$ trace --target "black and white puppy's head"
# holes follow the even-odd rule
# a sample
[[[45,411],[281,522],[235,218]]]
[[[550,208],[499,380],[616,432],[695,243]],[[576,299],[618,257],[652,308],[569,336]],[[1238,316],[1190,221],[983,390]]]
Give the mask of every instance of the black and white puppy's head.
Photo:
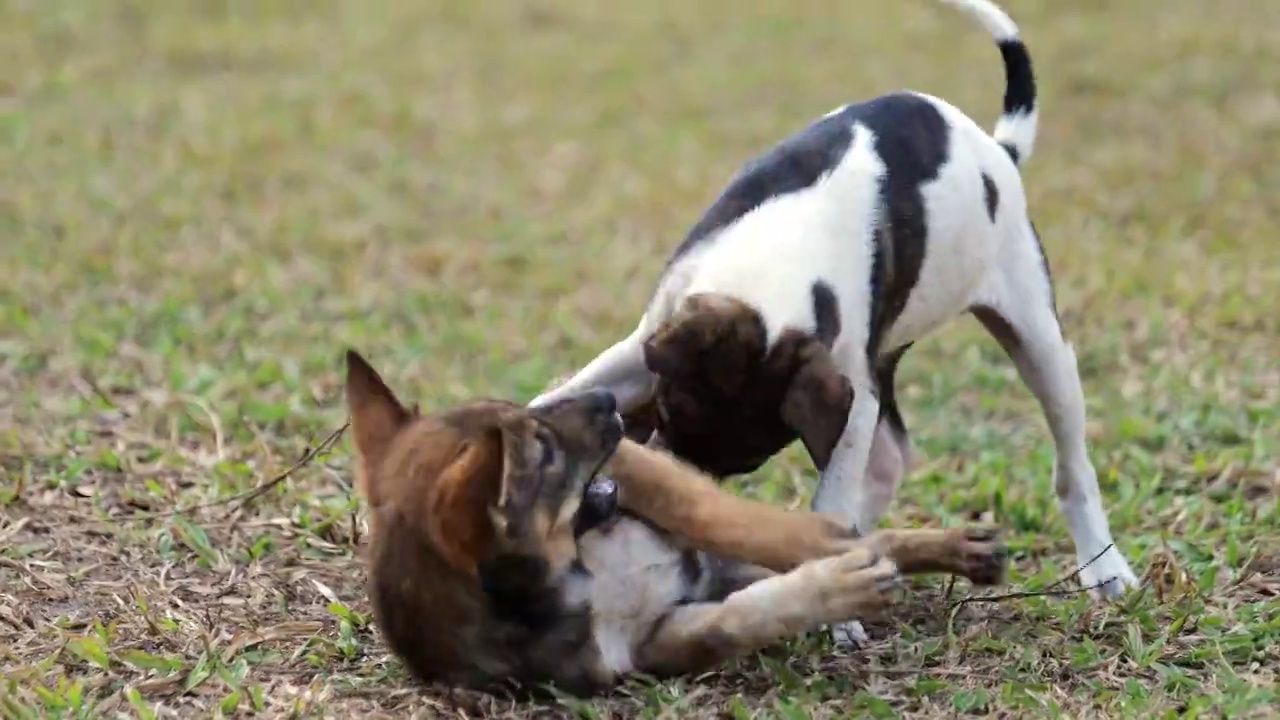
[[[682,307],[643,344],[646,366],[658,376],[652,401],[623,415],[627,435],[639,442],[651,441],[713,476],[722,477],[752,472],[797,438],[801,439],[818,469],[825,468],[846,422],[853,395],[851,384],[835,367],[826,344],[816,335],[789,328],[770,346],[760,313],[747,304],[719,294],[696,294],[686,299]]]

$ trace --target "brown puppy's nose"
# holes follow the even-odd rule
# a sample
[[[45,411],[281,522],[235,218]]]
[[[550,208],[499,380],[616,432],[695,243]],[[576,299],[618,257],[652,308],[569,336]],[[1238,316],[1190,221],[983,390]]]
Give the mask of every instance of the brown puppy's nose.
[[[617,402],[613,393],[607,390],[595,389],[590,391],[585,395],[584,400],[587,408],[595,414],[606,415],[611,415],[616,414],[617,406]]]

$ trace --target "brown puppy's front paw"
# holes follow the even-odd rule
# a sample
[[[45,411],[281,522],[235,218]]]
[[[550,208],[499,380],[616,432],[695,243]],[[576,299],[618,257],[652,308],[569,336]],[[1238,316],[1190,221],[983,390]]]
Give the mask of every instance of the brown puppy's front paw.
[[[959,544],[960,556],[963,569],[962,574],[975,585],[997,585],[1005,582],[1009,563],[1009,549],[999,538],[999,531],[994,528],[965,528]]]
[[[858,617],[864,612],[872,611],[894,603],[905,586],[905,579],[898,566],[889,559],[875,552],[856,551],[827,560],[833,564],[833,600],[838,608],[838,615],[842,621]]]

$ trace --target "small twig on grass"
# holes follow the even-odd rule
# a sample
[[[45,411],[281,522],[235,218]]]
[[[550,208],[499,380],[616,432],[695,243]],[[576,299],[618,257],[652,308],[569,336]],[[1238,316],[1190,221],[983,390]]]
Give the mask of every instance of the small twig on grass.
[[[1082,572],[1098,560],[1106,553],[1114,547],[1114,543],[1109,543],[1100,551],[1073,572],[1061,578],[1048,586],[1045,590],[1051,590],[1069,580],[1076,578]]]
[[[997,602],[1006,600],[1036,597],[1063,597],[1077,595],[1104,587],[1116,578],[1108,578],[1093,585],[1077,588],[1058,590],[1053,589],[1072,579],[1078,577],[1080,573],[1094,563],[1104,554],[1114,547],[1114,544],[1109,544],[1098,553],[1071,573],[1057,580],[1042,590],[1034,591],[1018,591],[1009,593],[972,596],[967,596],[954,602],[950,606],[952,610],[966,604],[978,602]]]
[[[333,431],[322,441],[307,452],[292,466],[265,483],[245,493],[242,497],[234,496],[230,500],[239,500],[241,506],[261,496],[318,457],[328,452],[337,442],[350,425],[350,420],[344,422],[342,426]]]
[[[327,453],[338,441],[350,425],[349,419],[318,443],[310,448],[292,465],[268,480],[244,492],[210,501],[159,512],[135,514],[120,518],[126,520],[150,520],[184,514],[198,510],[230,504],[236,504],[240,507],[263,495],[317,458]]]
[[[951,605],[953,609],[966,604],[978,602],[998,602],[1006,600],[1031,598],[1032,597],[1063,597],[1074,596],[1104,587],[1115,578],[1109,578],[1093,585],[1077,588],[1058,590],[1022,591],[1008,593],[977,596],[969,596],[956,601]]]

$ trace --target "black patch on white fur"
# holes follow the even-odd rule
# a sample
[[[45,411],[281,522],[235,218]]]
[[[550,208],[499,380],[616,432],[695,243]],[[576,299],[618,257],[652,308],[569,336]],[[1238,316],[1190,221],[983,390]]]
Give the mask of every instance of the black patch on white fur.
[[[1003,113],[1007,115],[1029,113],[1034,109],[1037,96],[1037,88],[1031,58],[1025,45],[1018,37],[999,42],[998,47],[1005,65],[1006,77],[1006,89],[1003,101]]]
[[[883,336],[900,315],[918,279],[926,249],[928,231],[921,185],[934,179],[949,157],[950,126],[930,101],[911,93],[893,93],[846,107],[816,121],[747,164],[700,219],[668,261],[668,266],[686,252],[770,199],[806,189],[840,163],[852,143],[855,123],[874,133],[874,149],[887,169],[880,188],[881,204],[872,272],[872,324],[868,350],[873,357]]]
[[[1034,109],[1037,97],[1036,83],[1031,58],[1025,45],[1018,37],[999,42],[998,47],[1004,62],[1006,77],[1006,87],[1002,109],[1003,114],[1007,116],[1031,113]],[[1008,143],[1000,143],[1016,165],[1020,159],[1020,154],[1016,147]]]
[[[901,439],[907,436],[905,424],[896,400],[895,377],[898,365],[904,355],[911,348],[912,342],[887,353],[879,359],[876,369],[876,378],[879,400],[879,418],[887,423],[890,429]]]
[[[914,94],[898,93],[884,96],[851,108],[858,120],[875,134],[875,149],[886,169],[880,185],[881,216],[873,235],[871,322],[867,351],[870,358],[878,356],[881,341],[897,320],[918,280],[926,252],[928,230],[922,186],[936,178],[941,168],[949,160],[950,126],[931,102]]]
[[[993,179],[986,173],[982,171],[981,176],[984,192],[984,198],[987,211],[990,219],[994,224],[999,203],[999,192]]]
[[[784,140],[768,152],[748,162],[696,224],[673,254],[669,262],[683,255],[700,242],[736,221],[769,200],[807,188],[837,165],[847,152],[853,137],[851,117],[847,109],[841,112],[819,120]]]
[[[883,331],[881,319],[884,315],[884,286],[887,280],[891,280],[895,264],[892,240],[882,223],[878,223],[873,232],[872,267],[869,280],[870,284],[870,305],[869,316],[871,324],[868,339],[868,357],[874,360]]]
[[[755,159],[751,159],[694,226],[670,258],[668,265],[700,243],[771,199],[806,189],[839,164],[852,144],[854,123],[864,125],[875,134],[875,150],[889,170],[881,188],[890,222],[904,229],[894,229],[892,239],[912,245],[898,251],[906,263],[896,275],[904,280],[910,277],[908,293],[918,275],[918,262],[914,276],[908,266],[923,258],[925,230],[918,184],[933,179],[948,157],[949,126],[931,102],[913,93],[892,93],[845,107],[814,122]]]
[[[835,292],[825,281],[817,280],[811,285],[811,291],[816,327],[816,336],[828,350],[832,347],[841,330],[841,319]]]
[[[680,572],[686,594],[676,604],[686,604],[694,600],[691,594],[703,577],[703,566],[699,552],[695,549],[687,548],[680,551]],[[640,523],[661,537],[666,538],[670,537],[669,533],[650,519],[627,508],[620,508],[616,511],[618,516]]]
[[[1010,357],[1015,357],[1021,348],[1021,339],[1013,325],[997,309],[984,305],[978,305],[970,309],[971,312]]]
[[[1042,242],[1033,222],[1028,217],[1028,222],[1035,241],[1046,283],[1048,284],[1051,309],[1055,318],[1058,318],[1058,312],[1056,306],[1056,293],[1047,257]]]

